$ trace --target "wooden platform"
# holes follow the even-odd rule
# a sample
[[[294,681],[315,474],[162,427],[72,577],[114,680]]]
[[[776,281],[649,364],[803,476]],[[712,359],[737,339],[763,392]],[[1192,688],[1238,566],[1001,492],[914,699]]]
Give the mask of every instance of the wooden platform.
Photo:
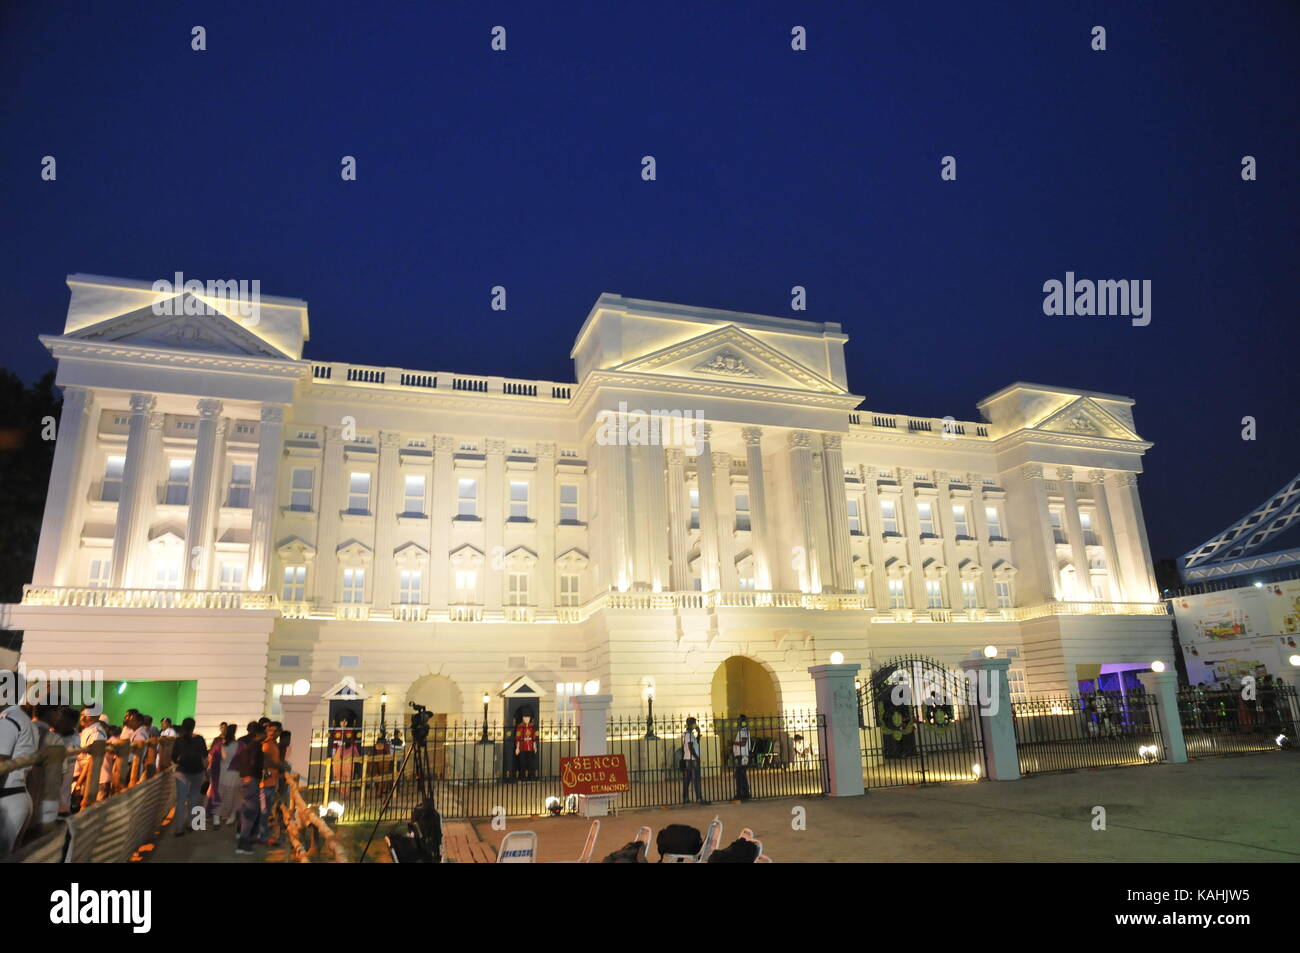
[[[480,840],[476,831],[470,823],[462,821],[448,821],[443,823],[443,846],[446,863],[496,863],[496,849],[491,845]]]

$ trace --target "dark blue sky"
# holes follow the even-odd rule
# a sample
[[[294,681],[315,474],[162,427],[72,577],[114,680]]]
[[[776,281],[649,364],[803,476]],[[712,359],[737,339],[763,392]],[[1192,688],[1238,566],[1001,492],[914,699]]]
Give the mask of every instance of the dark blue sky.
[[[9,2],[0,14],[0,276],[7,365],[30,379],[52,365],[35,335],[61,330],[70,271],[134,277],[260,278],[264,293],[303,297],[311,304],[310,358],[545,379],[571,380],[568,346],[600,291],[842,323],[850,338],[850,380],[872,410],[974,419],[976,401],[1018,378],[1135,396],[1138,429],[1153,442],[1142,487],[1155,555],[1174,557],[1246,511],[1300,468],[1296,397],[1300,6],[1293,2],[747,3],[65,3]],[[1044,317],[1042,283],[1072,270],[1081,277],[1152,280],[1152,324],[1136,329],[1124,318]],[[1238,170],[1243,154],[1258,157],[1259,181],[1243,183]],[[791,316],[789,288],[806,286],[810,310]],[[509,311],[489,310],[489,288],[507,286]],[[792,25],[808,27],[809,51],[790,51]],[[940,182],[939,158],[957,157],[958,181]],[[489,51],[490,29],[507,27],[508,53]],[[357,156],[358,181],[340,181],[341,156]],[[58,181],[40,181],[41,156],[57,157]],[[658,181],[640,181],[640,158],[657,158]],[[1094,24],[1107,27],[1107,52],[1089,49]],[[1242,416],[1258,418],[1258,441],[1240,439]],[[193,25],[207,28],[207,52],[189,49]]]

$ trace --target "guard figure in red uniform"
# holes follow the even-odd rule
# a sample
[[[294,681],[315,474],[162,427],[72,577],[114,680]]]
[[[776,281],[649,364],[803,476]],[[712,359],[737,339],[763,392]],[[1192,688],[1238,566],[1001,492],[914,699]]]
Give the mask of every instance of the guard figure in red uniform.
[[[515,746],[516,766],[519,777],[524,780],[536,780],[537,774],[537,730],[530,713],[525,712],[521,717],[521,721],[515,726]]]

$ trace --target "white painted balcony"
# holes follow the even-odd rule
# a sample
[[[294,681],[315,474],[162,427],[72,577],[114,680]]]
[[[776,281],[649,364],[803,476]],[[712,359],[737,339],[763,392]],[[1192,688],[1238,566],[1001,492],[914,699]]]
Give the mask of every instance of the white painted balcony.
[[[257,610],[273,610],[279,608],[278,598],[274,593],[215,590],[151,589],[80,587],[41,587],[29,585],[24,587],[22,601],[23,605],[73,607],[148,609]]]
[[[392,620],[407,622],[422,622],[426,620],[428,613],[428,604],[397,603],[391,605]]]
[[[480,376],[430,371],[420,371],[391,367],[380,367],[334,362],[312,364],[312,379],[317,383],[412,392],[454,392],[469,395],[481,394],[507,398],[551,402],[569,400],[576,385],[572,383],[515,379],[496,376]]]

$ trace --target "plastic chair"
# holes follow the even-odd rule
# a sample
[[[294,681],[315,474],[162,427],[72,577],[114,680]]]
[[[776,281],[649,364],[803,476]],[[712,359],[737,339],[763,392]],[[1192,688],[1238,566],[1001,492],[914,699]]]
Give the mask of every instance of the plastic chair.
[[[597,819],[592,821],[582,853],[576,862],[579,863],[590,863],[591,859],[600,829],[601,821]]]
[[[535,863],[538,849],[538,838],[536,833],[532,831],[514,831],[506,834],[501,843],[498,852],[497,863]]]

